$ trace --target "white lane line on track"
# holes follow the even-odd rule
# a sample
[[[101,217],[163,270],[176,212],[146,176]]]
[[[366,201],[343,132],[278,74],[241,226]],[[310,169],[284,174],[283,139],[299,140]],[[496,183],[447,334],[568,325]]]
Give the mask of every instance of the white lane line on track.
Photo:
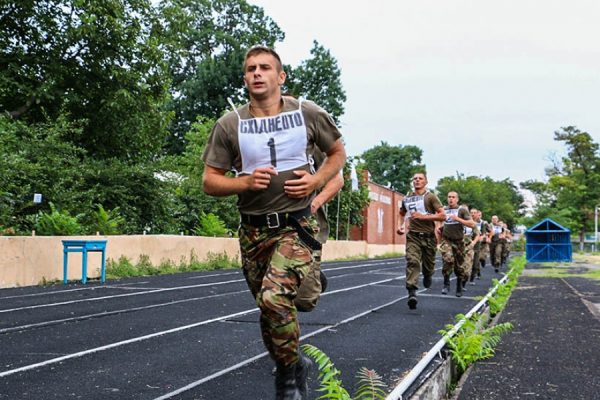
[[[92,298],[73,300],[62,302],[42,304],[30,306],[25,306],[16,308],[0,310],[0,313],[5,313],[23,310],[57,306],[72,304],[83,302],[88,302],[115,298],[139,295],[168,291],[200,287],[204,287],[214,285],[219,285],[244,281],[246,280],[244,279],[194,285],[179,286],[171,288],[156,288],[158,289],[139,288],[144,292],[121,294]],[[16,297],[37,296],[47,294],[51,294],[63,292],[86,290],[105,288],[121,288],[116,284],[114,285],[99,286],[95,287],[71,289],[60,291],[44,293],[40,293],[18,296],[13,296]],[[363,264],[352,266],[333,268],[324,269],[325,272],[330,271],[334,271],[344,269],[351,269],[363,267],[390,264],[395,264],[395,262],[377,262],[379,263]],[[12,297],[0,297],[0,299],[6,299]],[[130,284],[122,284],[122,286],[127,285],[132,285]],[[148,283],[148,281],[139,283]]]
[[[259,359],[266,357],[268,354],[266,351],[255,356],[213,374],[191,383],[176,390],[165,394],[152,400],[164,400],[169,399],[175,396],[192,389],[202,384],[231,372]],[[334,324],[327,325],[308,334],[301,336],[299,340],[304,340],[308,338],[353,321],[371,313],[387,307],[407,298],[407,296],[403,296],[390,302],[355,315]]]
[[[125,345],[142,341],[160,336],[178,332],[204,325],[253,313],[258,312],[258,308],[247,310],[207,320],[201,321],[191,324],[129,339],[94,348],[78,352],[36,363],[5,371],[0,372],[0,378],[17,373],[35,369],[57,363],[67,360],[76,358]],[[323,294],[323,295],[337,293],[366,287],[401,279],[405,277],[397,277],[395,278],[387,279],[366,284],[358,285],[353,287],[341,289]]]
[[[154,308],[168,306],[193,301],[203,300],[237,294],[245,293],[249,291],[248,289],[240,291],[230,292],[218,294],[172,301],[169,302],[137,307],[104,312],[100,313],[90,314],[74,317],[48,321],[0,329],[0,334],[45,326],[54,325],[61,323],[95,318],[136,311],[139,311]]]
[[[88,302],[125,297],[143,295],[147,294],[171,291],[189,289],[194,288],[214,286],[240,282],[245,282],[245,279],[239,279],[237,280],[233,280],[220,282],[191,285],[181,286],[169,288],[163,288],[154,290],[150,290],[142,292],[120,294],[116,295],[104,296],[86,299],[81,299],[62,302],[43,304],[31,306],[27,306],[9,309],[0,310],[0,313],[5,313],[29,309],[43,308],[48,307],[59,306],[84,302]]]
[[[110,288],[119,289],[124,285],[128,285],[143,284],[149,283],[149,281],[144,281],[144,282],[121,284],[117,284],[98,286],[93,286],[79,288],[58,290],[36,293],[18,295],[6,296],[0,296],[1,300],[7,299],[18,298],[32,297],[39,296],[44,296],[79,291],[93,290]],[[148,288],[139,288],[141,290]]]
[[[234,275],[241,274],[241,270],[237,270],[239,271],[233,272],[218,274],[202,275],[189,277],[185,278],[190,280],[193,279],[200,279],[210,277],[217,277],[229,275]]]

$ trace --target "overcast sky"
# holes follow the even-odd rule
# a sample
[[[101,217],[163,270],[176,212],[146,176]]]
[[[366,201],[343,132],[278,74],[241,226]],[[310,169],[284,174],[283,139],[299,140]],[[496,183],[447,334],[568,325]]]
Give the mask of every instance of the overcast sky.
[[[275,47],[285,63],[295,66],[309,57],[313,39],[330,50],[341,68],[343,86],[348,97],[341,123],[348,155],[357,155],[383,141],[393,145],[415,145],[423,149],[431,186],[435,186],[439,178],[460,173],[498,180],[508,178],[517,184],[528,179],[543,180],[550,153],[564,154],[566,148],[553,140],[553,131],[572,124],[589,133],[597,143],[600,138],[600,0],[513,0],[497,1],[479,0],[439,1],[374,0],[366,1],[330,0],[248,0],[253,4],[261,6],[286,34],[286,39]]]

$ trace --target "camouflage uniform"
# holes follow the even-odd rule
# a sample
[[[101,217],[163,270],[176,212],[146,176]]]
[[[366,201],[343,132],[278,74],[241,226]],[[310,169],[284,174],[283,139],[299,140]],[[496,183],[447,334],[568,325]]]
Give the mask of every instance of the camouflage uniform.
[[[465,258],[464,227],[460,222],[454,221],[450,218],[450,214],[455,214],[464,219],[470,220],[471,218],[469,211],[466,207],[462,207],[451,208],[447,207],[444,209],[448,217],[444,223],[442,234],[442,241],[440,246],[440,250],[442,254],[443,266],[442,271],[444,278],[444,284],[447,284],[453,270],[456,275],[459,282],[464,281],[467,277],[465,269]]]
[[[277,169],[277,175],[271,175],[268,187],[262,190],[248,190],[238,193],[238,208],[242,217],[239,235],[243,270],[249,287],[261,311],[260,322],[263,341],[272,358],[276,361],[279,371],[292,370],[299,362],[299,327],[294,299],[302,280],[309,274],[314,262],[312,251],[300,238],[298,231],[278,218],[277,223],[268,216],[309,210],[314,194],[301,198],[292,198],[285,194],[284,185],[287,180],[298,179],[294,171],[302,170],[310,173],[308,156],[318,150],[327,153],[341,136],[331,116],[313,102],[281,97],[281,112],[275,116],[255,118],[248,103],[222,116],[215,124],[208,139],[202,158],[206,165],[224,171],[234,170],[240,176],[252,174],[257,168],[271,166]],[[312,217],[299,217],[301,223],[309,232],[302,235],[315,241],[311,234],[318,231],[316,220]],[[278,138],[277,147],[272,142],[274,137]],[[265,218],[267,223],[254,222]]]
[[[440,247],[443,263],[442,273],[444,277],[449,277],[453,271],[461,282],[465,277],[465,246],[464,239],[452,240],[443,237]]]
[[[294,364],[298,358],[298,346],[300,333],[294,301],[300,284],[313,268],[314,259],[312,250],[300,239],[296,230],[291,227],[273,229],[266,227],[258,227],[242,224],[239,230],[239,236],[244,276],[261,312],[260,322],[263,341],[269,352],[276,361],[286,365]],[[315,234],[318,232],[318,225],[314,216],[300,221],[303,226]]]
[[[503,227],[496,225],[492,225],[492,229],[494,230],[494,235],[490,244],[490,260],[492,264],[495,269],[499,269],[501,262],[503,246],[503,239],[500,238],[500,234],[502,233]]]
[[[424,276],[433,276],[435,268],[435,256],[437,249],[435,236],[433,232],[429,233],[423,232],[415,232],[409,231],[407,235],[406,246],[406,258],[407,262],[406,271],[406,288],[410,290],[417,290],[418,286],[419,276],[421,272],[421,267]]]
[[[472,277],[473,264],[475,251],[473,246],[471,246],[472,241],[479,236],[479,231],[477,227],[471,228],[465,226],[464,229],[465,234],[463,239],[465,251],[465,258],[463,264],[463,275],[465,279],[469,279],[469,277]]]
[[[402,200],[401,211],[409,221],[408,232],[406,238],[406,287],[409,291],[414,291],[418,290],[418,281],[422,270],[424,277],[429,278],[433,276],[435,268],[435,256],[437,249],[437,245],[434,231],[436,226],[433,221],[424,221],[411,218],[412,212],[416,211],[426,214],[434,214],[442,205],[436,195],[426,190],[423,194],[419,195],[415,192],[410,193]]]
[[[298,311],[307,312],[311,311],[316,307],[323,289],[321,281],[321,250],[313,250],[313,254],[314,262],[310,270],[301,284],[294,302]],[[323,207],[320,207],[317,211],[316,217],[318,225],[318,233],[315,238],[324,245],[328,237],[329,231],[329,225]]]
[[[481,269],[480,266],[480,255],[484,246],[485,242],[485,236],[486,236],[484,232],[485,222],[480,220],[480,221],[476,223],[477,229],[479,232],[478,236],[482,236],[477,242],[473,248],[472,267],[470,280],[473,281],[475,278],[480,276]]]

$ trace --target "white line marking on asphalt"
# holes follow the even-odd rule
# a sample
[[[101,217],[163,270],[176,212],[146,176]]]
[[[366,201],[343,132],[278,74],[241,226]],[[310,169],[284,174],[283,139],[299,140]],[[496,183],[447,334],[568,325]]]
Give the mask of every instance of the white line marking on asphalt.
[[[233,280],[220,282],[191,285],[181,286],[169,288],[164,288],[134,293],[128,293],[108,296],[104,296],[86,299],[81,299],[62,302],[20,307],[11,309],[0,310],[0,313],[4,313],[18,311],[28,309],[32,309],[65,305],[72,304],[110,299],[155,293],[178,290],[221,285],[240,282],[245,282],[245,279],[239,279],[237,280]]]
[[[193,301],[202,300],[236,294],[247,293],[250,290],[246,289],[241,291],[230,292],[200,297],[191,298],[180,300],[176,300],[169,302],[131,308],[84,315],[75,317],[60,319],[25,325],[0,329],[0,334],[16,331],[21,331],[27,329],[62,323],[72,321],[82,320],[108,316],[111,315],[154,308],[173,305]]]
[[[144,292],[120,294],[91,298],[72,300],[63,302],[51,303],[20,307],[16,308],[0,310],[0,313],[5,313],[23,310],[49,307],[80,303],[81,302],[89,302],[108,299],[131,296],[149,294],[160,292],[186,289],[191,288],[211,286],[246,281],[243,279],[209,283],[194,285],[180,286],[169,288],[140,288]],[[4,297],[0,297],[0,299],[5,299],[15,297],[37,296],[47,294],[52,294],[64,292],[86,290],[110,288],[123,288],[127,289],[127,285],[131,285],[136,283],[122,284],[124,287],[118,287],[118,284],[85,288],[70,289],[61,291],[31,294],[19,296]],[[370,266],[389,264],[396,264],[396,262],[372,262],[374,263],[334,268],[322,269],[325,271],[335,271],[345,269],[352,269]],[[235,274],[239,272],[229,273],[226,275]],[[138,283],[148,283],[148,281]],[[216,274],[212,276],[222,275]]]
[[[258,312],[258,308],[247,310],[191,324],[129,339],[94,348],[78,352],[17,368],[0,372],[0,378],[17,373],[26,371],[46,366],[70,359],[77,358],[90,354],[114,348],[125,345],[142,341],[156,337],[178,332],[215,322],[233,318],[253,313]],[[333,294],[375,285],[399,279],[404,279],[404,277],[393,278],[352,287],[324,293],[323,295]]]
[[[0,299],[5,300],[3,299],[19,298],[41,296],[60,294],[71,292],[89,290],[103,289],[110,288],[114,288],[119,289],[121,285],[126,285],[124,284],[112,284],[114,285],[92,286],[85,287],[79,288],[69,289],[50,291],[37,293],[17,295],[7,296],[0,296]],[[127,285],[143,284],[150,283],[147,281],[143,282],[133,283],[128,283]],[[144,289],[143,287],[139,289]]]
[[[259,359],[266,357],[268,354],[266,351],[255,356],[213,374],[191,383],[176,390],[165,394],[153,400],[164,400],[169,399],[175,396],[192,389],[202,384],[231,372]],[[325,326],[308,334],[301,336],[299,340],[304,340],[308,338],[353,321],[371,313],[394,304],[408,297],[404,296],[382,305],[357,314],[339,322]]]

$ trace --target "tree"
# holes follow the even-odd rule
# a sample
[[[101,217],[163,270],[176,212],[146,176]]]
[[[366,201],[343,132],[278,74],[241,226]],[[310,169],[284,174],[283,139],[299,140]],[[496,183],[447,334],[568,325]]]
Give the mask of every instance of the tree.
[[[554,161],[553,165],[546,169],[547,182],[529,181],[522,183],[521,186],[532,191],[536,197],[537,205],[533,217],[534,221],[541,218],[550,217],[578,234],[580,245],[582,249],[586,231],[592,228],[595,206],[600,203],[600,158],[599,145],[593,141],[589,133],[581,131],[573,126],[568,126],[554,132],[554,139],[565,143],[567,150],[567,155],[558,160]]]
[[[63,0],[13,1],[2,2],[0,12],[0,112],[28,123],[44,123],[61,115],[78,124],[82,128],[64,139],[85,150],[90,157],[106,159],[115,157],[131,163],[153,159],[160,150],[165,139],[169,113],[161,109],[166,99],[169,76],[158,45],[160,39],[156,34],[157,17],[148,0],[116,0],[108,2]]]
[[[312,58],[305,60],[296,69],[286,65],[287,80],[284,90],[296,97],[303,97],[316,103],[328,111],[339,127],[340,119],[344,112],[344,103],[347,98],[341,82],[341,72],[338,66],[337,60],[332,56],[330,51],[326,49],[316,41],[313,41],[313,47],[311,51]]]
[[[276,42],[283,40],[284,34],[275,22],[265,14],[262,8],[249,4],[244,0],[163,0],[159,5],[161,18],[160,35],[163,39],[162,47],[173,79],[170,91],[173,97],[167,109],[174,111],[174,118],[169,128],[171,133],[168,142],[168,151],[172,154],[179,154],[185,149],[185,136],[198,116],[216,119],[228,108],[227,98],[231,98],[236,104],[242,102],[244,95],[244,89],[242,66],[246,50],[252,46],[261,44],[273,47]]]
[[[364,160],[365,166],[371,175],[371,180],[376,183],[390,188],[401,193],[406,193],[410,191],[411,179],[415,172],[425,171],[425,167],[422,163],[422,150],[415,146],[410,145],[404,146],[391,146],[382,140],[381,144],[369,149],[362,153],[361,158]]]
[[[471,208],[476,208],[483,212],[484,219],[489,220],[492,215],[496,215],[511,228],[516,224],[518,219],[522,214],[524,206],[523,202],[524,198],[512,181],[505,179],[500,181],[496,181],[488,177],[483,178],[474,176],[465,177],[459,174],[455,177],[454,176],[441,178],[437,183],[436,190],[443,203],[449,191],[453,191],[457,192],[459,196],[459,203],[468,205]]]
[[[344,238],[348,241],[348,235],[350,226],[361,226],[363,223],[363,209],[369,205],[369,192],[368,185],[363,176],[364,164],[361,164],[356,157],[349,157],[346,161],[343,171],[344,181],[344,185],[336,197],[333,198],[327,205],[327,216],[330,227],[330,235],[334,238]],[[356,164],[356,171],[358,182],[358,190],[353,190],[352,186],[351,173],[353,164]]]

